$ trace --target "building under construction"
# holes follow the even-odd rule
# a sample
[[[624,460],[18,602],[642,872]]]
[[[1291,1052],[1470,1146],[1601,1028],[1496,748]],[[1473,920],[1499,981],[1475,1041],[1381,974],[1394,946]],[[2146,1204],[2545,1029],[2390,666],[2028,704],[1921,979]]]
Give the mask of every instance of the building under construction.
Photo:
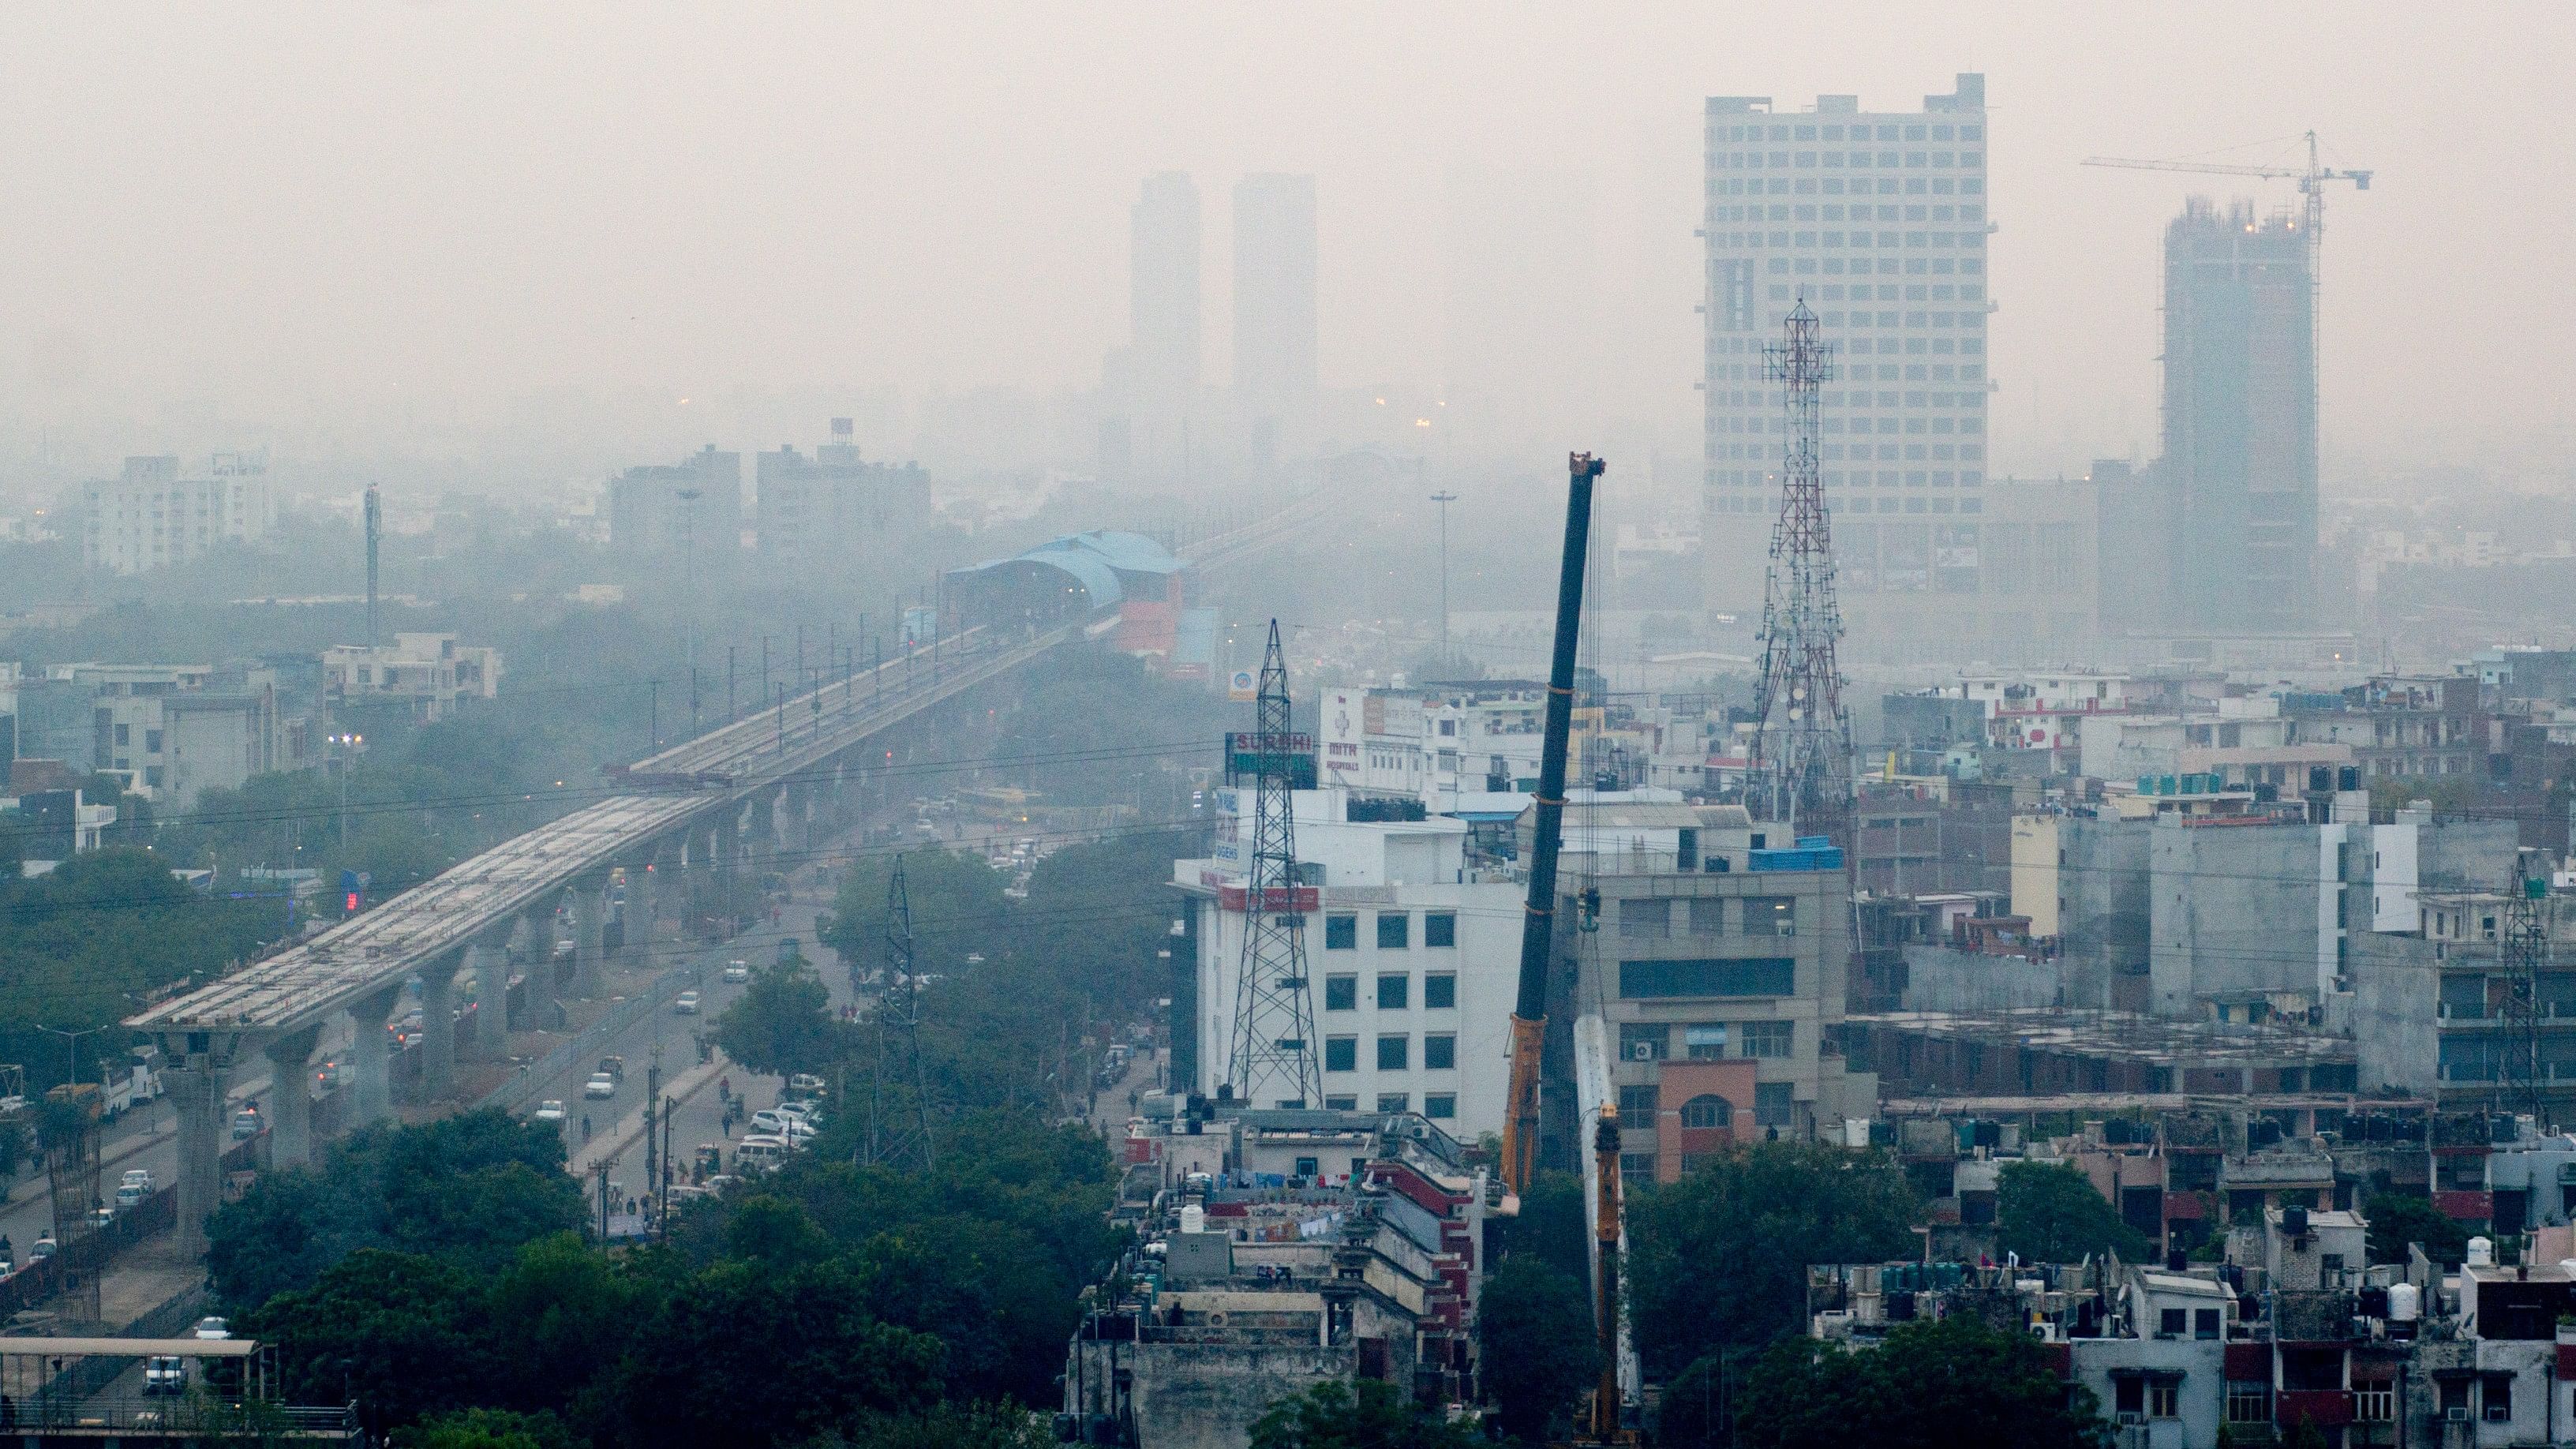
[[[2351,1039],[2296,1027],[2259,1027],[2149,1017],[2126,1012],[2032,1007],[1982,1012],[1902,1011],[1849,1016],[1839,1027],[1840,1044],[1852,1070],[1876,1073],[1885,1097],[2043,1097],[2102,1094],[2232,1098],[2356,1093],[2356,1050]]]

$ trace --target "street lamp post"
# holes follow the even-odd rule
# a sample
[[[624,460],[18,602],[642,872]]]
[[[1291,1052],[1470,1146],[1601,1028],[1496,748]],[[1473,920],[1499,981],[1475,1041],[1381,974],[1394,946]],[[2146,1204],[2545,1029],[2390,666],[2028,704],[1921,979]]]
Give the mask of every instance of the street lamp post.
[[[340,849],[346,850],[349,818],[348,807],[348,780],[355,754],[364,744],[363,736],[353,733],[340,733],[326,737],[326,742],[334,746],[339,759],[338,795],[339,799],[338,842]]]
[[[1450,617],[1448,584],[1447,525],[1448,505],[1458,498],[1453,492],[1444,490],[1431,494],[1429,499],[1439,506],[1439,577],[1441,669],[1445,672],[1449,669],[1450,651]]]
[[[64,1029],[38,1024],[37,1030],[66,1038],[69,1057],[65,1082],[76,1085],[80,1080],[77,1069],[77,1051],[79,1038],[109,1029],[109,1024],[83,1029]]]

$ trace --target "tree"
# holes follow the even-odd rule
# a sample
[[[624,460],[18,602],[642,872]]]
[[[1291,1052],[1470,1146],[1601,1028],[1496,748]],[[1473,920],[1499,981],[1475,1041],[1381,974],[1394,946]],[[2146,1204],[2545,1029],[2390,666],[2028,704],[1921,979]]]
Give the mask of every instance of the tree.
[[[1879,1449],[1986,1449],[2001,1444],[2023,1449],[2100,1449],[2109,1439],[2089,1391],[2067,1388],[2041,1345],[2026,1335],[1999,1330],[1968,1314],[1895,1327],[1878,1347],[1853,1350],[1801,1337],[1782,1339],[1760,1358],[1747,1377],[1738,1401],[1734,1441],[1742,1449],[1840,1449],[1860,1443]]]
[[[1558,1171],[1540,1171],[1522,1195],[1519,1216],[1507,1223],[1509,1253],[1533,1254],[1564,1275],[1588,1283],[1591,1270],[1592,1225],[1580,1175]]]
[[[1639,1349],[1652,1369],[1666,1373],[1719,1348],[1757,1348],[1782,1335],[1802,1331],[1808,1266],[1820,1262],[1883,1261],[1912,1255],[1919,1203],[1896,1164],[1886,1156],[1787,1141],[1739,1146],[1679,1182],[1640,1193],[1629,1204],[1631,1308]]]
[[[1330,1379],[1298,1394],[1275,1401],[1252,1426],[1249,1449],[1465,1449],[1476,1441],[1468,1427],[1450,1422],[1441,1411],[1403,1396],[1391,1383],[1363,1379],[1352,1385]]]
[[[641,1325],[652,1321],[671,1288],[652,1269],[661,1266],[648,1257],[627,1256],[614,1260],[566,1232],[525,1245],[515,1262],[492,1283],[487,1301],[493,1337],[500,1349],[506,1402],[523,1410],[558,1409],[570,1403],[578,1389],[621,1356]]]
[[[968,954],[988,953],[996,947],[1007,902],[1002,893],[1008,881],[978,854],[932,847],[902,853],[917,972],[945,974],[963,969]],[[818,929],[818,938],[848,965],[870,974],[883,967],[887,948],[889,884],[896,856],[867,854],[856,859],[842,877],[829,922]]]
[[[523,1414],[507,1410],[473,1408],[429,1417],[416,1424],[397,1427],[389,1438],[392,1449],[587,1449],[587,1445],[550,1412]]]
[[[781,1076],[822,1070],[849,1057],[848,1030],[832,1016],[828,991],[809,965],[800,961],[757,967],[744,992],[716,1019],[712,1039],[730,1058],[755,1072]]]
[[[2367,1204],[2367,1251],[2371,1264],[2403,1264],[2408,1260],[2407,1249],[2410,1244],[2422,1246],[2427,1256],[2439,1264],[2456,1267],[2465,1257],[2468,1232],[2464,1225],[2442,1212],[2424,1197],[2402,1194],[2384,1193],[2371,1196]]]
[[[867,1415],[852,1429],[812,1441],[803,1449],[1052,1449],[1058,1443],[1050,1429],[1030,1413],[1007,1405],[950,1403],[913,1415]]]
[[[1596,1327],[1588,1288],[1533,1253],[1506,1258],[1484,1283],[1478,1306],[1479,1376],[1487,1395],[1498,1405],[1501,1428],[1513,1438],[1533,1440],[1554,1436],[1567,1424],[1578,1395],[1596,1383],[1599,1366]]]
[[[837,1265],[818,1265],[783,1273],[752,1264],[724,1262],[700,1274],[674,1295],[620,1363],[611,1392],[613,1417],[623,1439],[629,1444],[689,1444],[711,1449],[762,1449],[853,1429],[870,1413],[920,1413],[940,1401],[939,1340],[883,1324],[867,1311],[865,1283]]]
[[[502,1368],[475,1280],[453,1266],[422,1256],[362,1248],[328,1268],[311,1288],[280,1295],[244,1318],[243,1326],[261,1341],[277,1343],[288,1402],[357,1402],[370,1431],[382,1436],[390,1427],[484,1402]]]
[[[2002,1249],[2030,1263],[2072,1263],[2109,1250],[2132,1264],[2150,1258],[2155,1246],[2145,1235],[2128,1225],[2085,1175],[2073,1165],[2020,1161],[2003,1165],[1998,1192],[1998,1241]]]

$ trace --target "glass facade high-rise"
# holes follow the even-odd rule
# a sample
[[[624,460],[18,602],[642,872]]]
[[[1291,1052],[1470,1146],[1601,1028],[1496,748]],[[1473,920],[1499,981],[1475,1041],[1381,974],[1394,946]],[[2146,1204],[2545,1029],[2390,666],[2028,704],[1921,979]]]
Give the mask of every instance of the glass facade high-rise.
[[[1775,112],[1768,97],[1711,97],[1705,107],[1704,545],[1710,571],[1705,601],[1717,611],[1759,608],[1770,529],[1777,510],[1785,419],[1778,386],[1764,381],[1764,349],[1780,340],[1783,318],[1801,297],[1818,314],[1835,369],[1822,394],[1822,465],[1828,508],[1838,515],[1977,516],[1987,475],[1987,318],[1993,307],[1986,258],[1990,222],[1984,77],[1970,72],[1946,95],[1927,96],[1920,112],[1866,112],[1854,96],[1820,96],[1810,112]]]

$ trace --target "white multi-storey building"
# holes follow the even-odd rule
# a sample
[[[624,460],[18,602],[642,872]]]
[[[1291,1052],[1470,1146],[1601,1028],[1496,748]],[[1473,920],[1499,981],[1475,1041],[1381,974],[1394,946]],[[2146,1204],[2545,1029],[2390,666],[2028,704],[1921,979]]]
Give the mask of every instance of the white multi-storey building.
[[[1856,96],[1820,96],[1811,112],[1774,113],[1769,97],[1711,97],[1705,105],[1705,530],[1709,608],[1742,610],[1759,604],[1786,429],[1780,388],[1765,381],[1764,349],[1781,341],[1783,321],[1801,299],[1817,316],[1835,368],[1821,393],[1822,469],[1829,507],[1844,513],[1925,515],[1932,550],[1975,555],[1975,530],[1945,541],[1937,515],[1979,515],[1987,465],[1988,201],[1984,77],[1971,73],[1912,113],[1863,112]]]
[[[452,633],[398,632],[392,646],[334,646],[324,651],[322,661],[326,702],[335,709],[390,703],[407,706],[412,718],[423,723],[449,717],[469,698],[493,699],[502,667],[500,651],[489,646],[460,646]]]
[[[1414,798],[1436,813],[1464,808],[1498,785],[1503,793],[1538,775],[1546,686],[1535,682],[1481,681],[1406,689],[1339,687],[1324,692],[1319,734],[1318,783],[1370,796]]]
[[[1522,915],[1521,887],[1507,880],[1479,881],[1464,862],[1465,823],[1440,817],[1408,822],[1352,822],[1345,791],[1297,791],[1296,845],[1301,869],[1319,888],[1319,906],[1304,930],[1324,1101],[1305,1105],[1374,1112],[1419,1112],[1462,1140],[1502,1129],[1507,1095],[1509,1020],[1515,1004]],[[1245,918],[1240,907],[1244,865],[1230,856],[1228,833],[1220,829],[1217,856],[1176,862],[1175,877],[1196,917],[1186,937],[1196,946],[1194,1091],[1211,1097],[1227,1079]]]
[[[88,567],[129,575],[188,562],[225,541],[258,541],[273,532],[277,521],[262,459],[250,455],[216,454],[205,478],[181,479],[175,456],[127,457],[120,478],[84,485],[84,560]]]

